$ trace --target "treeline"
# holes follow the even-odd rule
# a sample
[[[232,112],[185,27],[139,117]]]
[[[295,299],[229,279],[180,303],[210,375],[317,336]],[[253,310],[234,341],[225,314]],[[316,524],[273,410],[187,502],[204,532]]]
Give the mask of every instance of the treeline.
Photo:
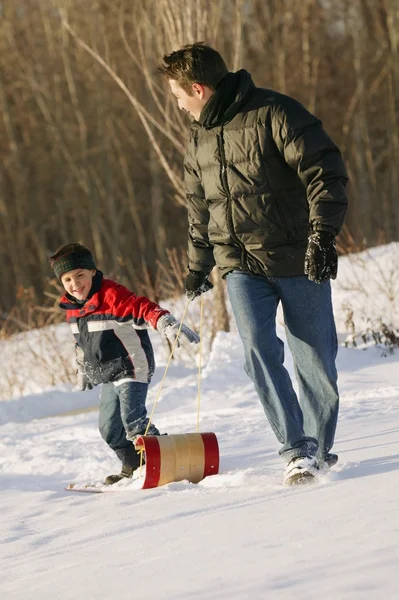
[[[343,250],[353,243],[369,246],[399,238],[399,127],[399,1],[371,0],[146,0],[17,0],[0,2],[0,280],[0,313],[4,319],[25,289],[39,304],[50,289],[49,255],[61,244],[79,240],[93,249],[102,270],[134,287],[154,285],[160,265],[168,263],[166,249],[177,248],[179,257],[186,244],[186,217],[182,184],[182,157],[189,127],[186,117],[180,113],[155,69],[163,55],[184,44],[199,41],[209,42],[224,55],[230,69],[248,68],[258,86],[273,88],[296,97],[320,117],[344,154],[351,181],[347,230],[340,243]]]

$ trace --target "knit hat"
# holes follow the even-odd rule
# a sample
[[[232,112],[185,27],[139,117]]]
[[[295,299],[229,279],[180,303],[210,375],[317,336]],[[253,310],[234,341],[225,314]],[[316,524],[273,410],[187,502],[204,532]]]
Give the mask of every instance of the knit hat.
[[[50,263],[58,280],[61,281],[62,275],[75,269],[92,269],[97,270],[94,258],[90,250],[84,246],[78,243],[72,243],[61,247],[54,255],[50,257]]]

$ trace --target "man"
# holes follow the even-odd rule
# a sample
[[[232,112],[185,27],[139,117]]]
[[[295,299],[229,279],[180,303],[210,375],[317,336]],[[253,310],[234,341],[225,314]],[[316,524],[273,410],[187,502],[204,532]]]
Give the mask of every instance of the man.
[[[189,225],[189,271],[186,281],[186,296],[191,299],[210,289],[209,274],[216,263],[225,279],[234,315],[245,350],[245,369],[255,386],[270,424],[281,445],[280,454],[286,464],[285,484],[313,481],[319,468],[336,462],[337,456],[330,453],[333,444],[338,413],[337,374],[335,364],[337,340],[331,301],[330,278],[335,278],[337,273],[335,238],[342,226],[347,206],[346,188],[347,176],[339,150],[327,135],[320,121],[294,99],[271,90],[256,88],[248,71],[229,72],[222,56],[208,45],[196,43],[164,56],[160,71],[166,77],[180,108],[190,113],[193,119],[190,140],[184,163]],[[276,311],[280,301],[283,309],[287,339],[293,356],[299,391],[299,403],[284,364],[283,342],[276,336]]]

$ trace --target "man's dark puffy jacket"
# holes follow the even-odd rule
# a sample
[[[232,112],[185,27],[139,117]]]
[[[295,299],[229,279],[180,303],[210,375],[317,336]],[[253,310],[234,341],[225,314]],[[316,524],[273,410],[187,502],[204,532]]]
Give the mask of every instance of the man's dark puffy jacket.
[[[309,231],[327,231],[337,236],[343,223],[347,205],[346,189],[347,176],[340,152],[324,130],[321,122],[294,99],[273,91],[255,87],[248,71],[243,70],[227,75],[203,109],[199,121],[192,124],[190,141],[185,158],[185,178],[189,223],[189,269],[196,271],[210,271],[216,263],[223,275],[235,269],[273,276],[295,276],[304,274],[304,260]]]

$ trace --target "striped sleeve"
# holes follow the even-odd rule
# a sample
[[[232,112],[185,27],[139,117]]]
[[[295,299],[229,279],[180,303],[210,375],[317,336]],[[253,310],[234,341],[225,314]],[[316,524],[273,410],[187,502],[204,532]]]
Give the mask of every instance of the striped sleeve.
[[[151,328],[156,329],[156,325],[159,318],[165,314],[169,314],[168,310],[164,309],[156,303],[143,296],[138,296],[123,286],[118,284],[112,290],[112,297],[110,294],[110,299],[113,303],[112,312],[118,318],[125,318],[132,317],[133,321],[133,326],[137,329],[146,329]]]

